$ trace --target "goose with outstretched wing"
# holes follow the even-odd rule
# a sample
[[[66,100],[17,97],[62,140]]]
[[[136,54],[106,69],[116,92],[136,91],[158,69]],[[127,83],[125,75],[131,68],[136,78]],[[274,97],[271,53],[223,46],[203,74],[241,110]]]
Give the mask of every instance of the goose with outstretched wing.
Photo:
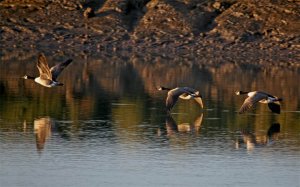
[[[24,79],[29,79],[33,80],[37,83],[43,86],[51,88],[52,87],[58,86],[62,86],[63,84],[57,81],[58,76],[59,76],[64,69],[72,62],[72,59],[68,59],[67,61],[61,63],[54,66],[50,69],[48,65],[47,60],[44,54],[40,54],[38,58],[37,67],[39,71],[40,76],[38,77],[34,77],[27,75],[23,76]]]
[[[259,103],[268,104],[269,109],[274,113],[280,114],[280,101],[284,100],[283,99],[269,94],[265,92],[259,91],[254,91],[248,92],[242,91],[238,91],[237,90],[236,95],[242,95],[247,94],[248,96],[245,100],[240,109],[239,108],[239,112],[240,114],[244,113],[249,110],[253,107],[259,102]]]
[[[166,100],[166,107],[169,113],[176,103],[178,99],[178,98],[186,100],[193,99],[195,99],[196,103],[197,101],[201,107],[202,108],[203,108],[202,95],[201,97],[200,92],[192,88],[188,87],[177,87],[173,89],[168,88],[164,87],[159,87],[158,90],[167,90],[168,92],[168,94]]]

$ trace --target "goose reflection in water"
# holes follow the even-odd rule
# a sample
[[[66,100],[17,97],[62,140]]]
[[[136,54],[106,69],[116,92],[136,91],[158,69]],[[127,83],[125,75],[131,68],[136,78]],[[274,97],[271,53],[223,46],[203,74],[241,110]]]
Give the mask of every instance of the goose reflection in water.
[[[254,134],[247,131],[241,131],[242,136],[242,140],[240,140],[236,141],[236,147],[237,149],[241,147],[239,146],[244,143],[247,149],[248,150],[252,150],[256,147],[261,146],[270,145],[276,140],[278,140],[278,136],[280,132],[280,124],[278,123],[273,123],[269,128],[266,135],[260,135],[262,136],[254,135]]]
[[[188,123],[184,123],[178,124],[176,122],[171,115],[167,115],[165,123],[166,124],[165,129],[166,127],[166,134],[169,136],[173,134],[175,134],[179,132],[195,132],[196,134],[199,133],[201,126],[203,118],[203,113],[201,113],[195,120],[193,124]],[[158,131],[158,135],[160,135],[162,134],[160,128]]]
[[[53,120],[52,119],[48,117],[43,117],[45,118],[41,118],[34,120],[34,130],[36,137],[36,144],[37,150],[40,154],[44,148],[44,146],[47,140],[51,135],[51,130],[53,122]]]

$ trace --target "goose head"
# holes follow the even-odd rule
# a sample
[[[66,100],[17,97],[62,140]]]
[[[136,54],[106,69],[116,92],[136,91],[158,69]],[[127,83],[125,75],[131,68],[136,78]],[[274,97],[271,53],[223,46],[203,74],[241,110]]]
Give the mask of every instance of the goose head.
[[[161,86],[157,89],[160,90],[172,90],[170,88],[166,88],[166,87]]]
[[[24,76],[20,78],[27,79],[34,79],[36,78],[28,75],[24,75]]]

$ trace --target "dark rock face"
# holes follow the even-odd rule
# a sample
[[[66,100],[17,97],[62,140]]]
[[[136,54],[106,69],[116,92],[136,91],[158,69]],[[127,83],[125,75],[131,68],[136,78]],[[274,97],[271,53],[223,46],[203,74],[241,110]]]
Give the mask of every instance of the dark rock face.
[[[217,53],[245,53],[268,54],[271,59],[273,54],[278,56],[278,51],[296,62],[294,55],[299,53],[300,33],[300,4],[295,0],[213,0],[207,1],[189,0],[68,0],[1,0],[0,5],[0,48],[14,48],[21,47],[66,49],[93,51],[105,49],[118,50],[158,51],[177,52],[201,54],[213,51]]]
[[[224,38],[228,40],[245,39],[251,41],[255,39],[270,39],[275,41],[279,39],[287,40],[296,38],[299,34],[300,24],[299,20],[300,16],[300,6],[293,1],[276,1],[270,0],[260,1],[256,0],[252,1],[245,1],[245,0],[236,3],[216,18],[217,25],[212,32],[218,33]]]

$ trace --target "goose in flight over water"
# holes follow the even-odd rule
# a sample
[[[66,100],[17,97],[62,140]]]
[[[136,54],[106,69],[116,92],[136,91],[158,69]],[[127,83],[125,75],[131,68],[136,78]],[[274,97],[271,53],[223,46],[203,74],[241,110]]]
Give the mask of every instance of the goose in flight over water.
[[[34,77],[27,75],[23,76],[24,79],[29,79],[33,80],[37,83],[43,86],[51,88],[52,87],[59,86],[63,86],[63,84],[57,81],[57,78],[64,69],[66,67],[72,62],[72,59],[68,59],[67,61],[61,63],[54,66],[50,69],[47,62],[45,55],[43,53],[41,54],[40,54],[38,58],[37,67],[39,71],[40,76],[38,77]]]
[[[237,90],[236,95],[240,95],[247,94],[248,96],[248,98],[246,98],[243,104],[239,110],[240,115],[241,114],[247,111],[252,108],[255,104],[259,102],[261,103],[268,104],[269,109],[274,113],[280,114],[280,102],[278,102],[284,100],[281,98],[276,97],[264,92],[258,91],[244,92],[246,91],[238,91]]]
[[[194,99],[198,102],[201,107],[202,108],[203,108],[202,95],[201,97],[200,92],[192,88],[188,87],[179,87],[172,89],[164,87],[159,87],[158,90],[167,90],[168,92],[168,94],[166,100],[166,107],[169,113],[173,107],[176,103],[179,97],[180,98],[185,100]]]

